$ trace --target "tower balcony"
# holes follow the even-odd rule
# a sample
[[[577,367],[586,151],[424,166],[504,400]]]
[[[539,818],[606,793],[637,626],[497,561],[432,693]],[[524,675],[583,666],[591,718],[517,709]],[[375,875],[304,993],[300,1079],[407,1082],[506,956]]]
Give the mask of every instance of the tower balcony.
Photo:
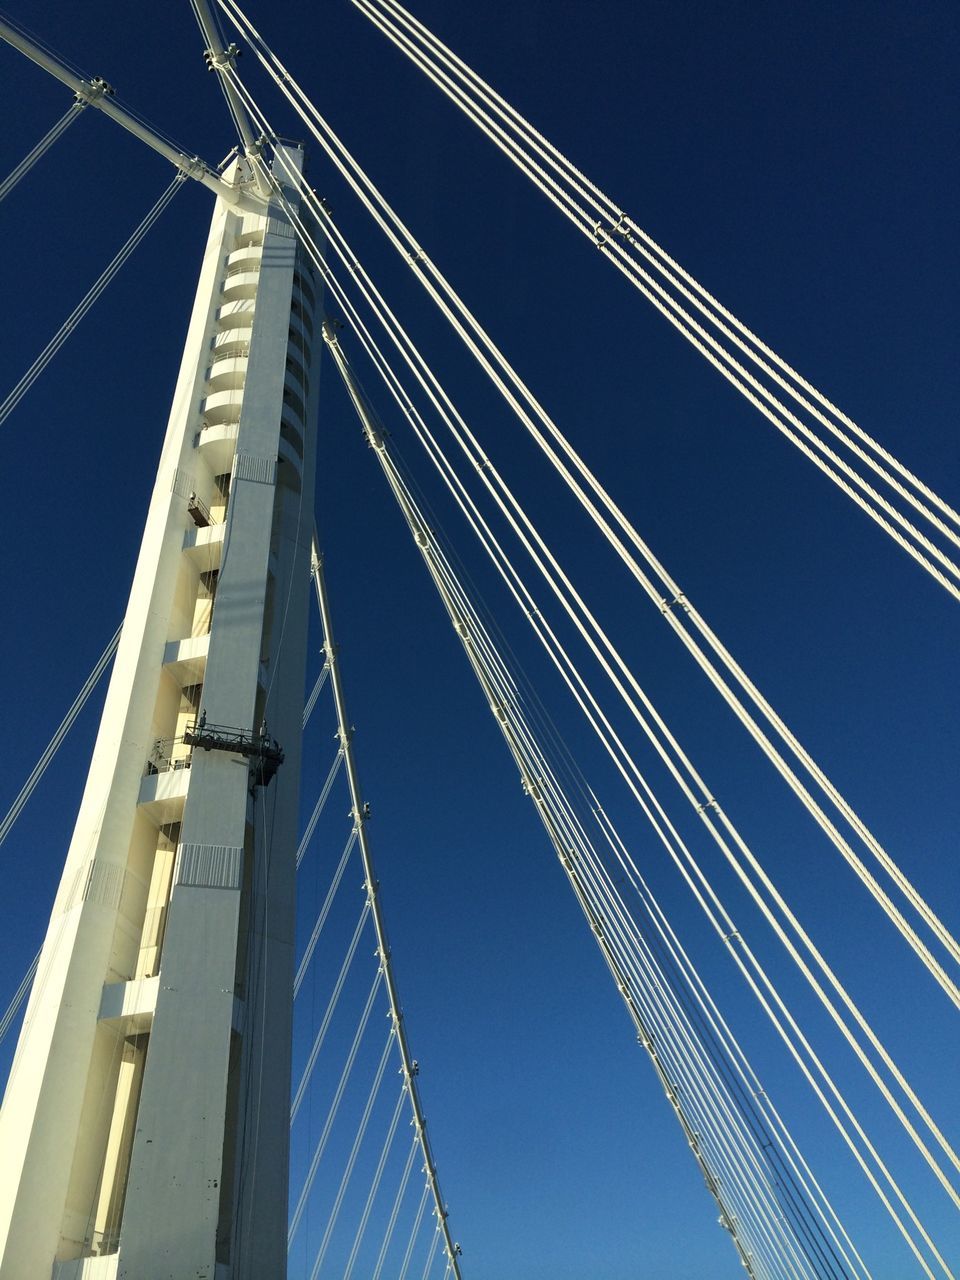
[[[210,638],[209,633],[199,636],[193,636],[168,642],[164,652],[164,667],[176,681],[181,688],[201,683],[205,672]]]
[[[314,332],[313,320],[308,310],[298,300],[294,299],[290,315],[289,326],[300,335],[308,351],[312,343]]]
[[[217,308],[216,316],[218,327],[221,332],[238,329],[245,330],[248,336],[253,323],[255,308],[254,303],[250,300],[242,299],[240,300],[227,302]]]
[[[158,828],[181,820],[190,779],[189,756],[178,762],[179,767],[147,774],[142,778],[138,799],[139,810]]]
[[[231,388],[220,391],[215,391],[205,397],[202,410],[205,425],[213,425],[239,421],[242,399],[242,389]]]
[[[222,296],[227,301],[251,300],[255,298],[259,285],[260,275],[259,270],[245,270],[224,279],[222,290]]]
[[[289,343],[285,362],[287,374],[292,379],[293,385],[299,388],[299,392],[303,397],[307,397],[309,386],[309,378],[303,365],[301,353],[295,350],[291,350]]]
[[[304,389],[291,371],[287,370],[284,377],[283,399],[285,411],[289,410],[301,424],[305,422],[306,412],[303,397]]]
[[[310,362],[310,357],[311,344],[300,318],[291,314],[288,330],[288,352],[307,366]]]
[[[202,571],[209,571],[220,568],[226,525],[222,521],[203,527],[189,527],[184,536],[183,551]]]
[[[278,447],[278,483],[286,485],[298,491],[301,483],[303,463],[302,458],[292,443],[281,434]]]
[[[236,249],[227,255],[226,264],[226,276],[232,276],[243,270],[259,271],[262,257],[262,247],[258,244],[249,244]]]
[[[126,1035],[139,1034],[149,1030],[156,1007],[159,979],[156,975],[126,981],[107,983],[103,988],[98,1020],[112,1023]]]
[[[208,392],[212,394],[225,390],[242,390],[247,373],[248,361],[246,354],[241,355],[231,351],[221,353],[214,351],[207,381]]]
[[[294,422],[288,414],[284,413],[281,422],[281,441],[287,441],[299,457],[302,461],[304,447],[302,430],[299,425]]]
[[[230,471],[235,453],[239,427],[238,420],[218,424],[206,425],[200,431],[197,443],[198,449],[215,476]]]
[[[248,356],[251,332],[249,327],[236,326],[222,330],[215,335],[212,346],[211,358],[214,362],[225,356]]]
[[[315,309],[316,300],[313,286],[305,280],[303,276],[298,272],[294,277],[293,283],[294,291],[294,299],[300,299],[308,308],[312,314]]]

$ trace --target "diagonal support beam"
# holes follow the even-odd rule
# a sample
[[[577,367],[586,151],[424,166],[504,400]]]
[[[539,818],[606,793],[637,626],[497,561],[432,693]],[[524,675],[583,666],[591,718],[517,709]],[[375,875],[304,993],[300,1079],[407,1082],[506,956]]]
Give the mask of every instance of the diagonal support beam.
[[[249,193],[248,188],[224,182],[212,167],[196,156],[190,156],[180,151],[131,115],[115,101],[112,89],[101,79],[86,80],[76,74],[10,24],[0,20],[0,38],[71,89],[81,101],[99,110],[167,160],[183,173],[232,204],[237,204]]]

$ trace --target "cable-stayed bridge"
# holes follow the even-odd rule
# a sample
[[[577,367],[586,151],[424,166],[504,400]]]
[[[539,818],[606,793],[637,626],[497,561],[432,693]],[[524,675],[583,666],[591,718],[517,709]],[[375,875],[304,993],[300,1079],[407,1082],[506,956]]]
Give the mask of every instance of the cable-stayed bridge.
[[[445,611],[454,623],[453,644],[461,644],[493,711],[494,734],[501,733],[517,765],[531,815],[539,816],[561,862],[553,868],[554,878],[567,877],[654,1070],[643,1066],[635,1049],[631,1094],[618,1097],[618,1109],[627,1116],[636,1099],[640,1078],[649,1092],[633,1114],[643,1116],[632,1140],[646,1143],[647,1115],[657,1108],[678,1120],[694,1159],[686,1155],[695,1176],[698,1165],[716,1204],[712,1215],[722,1217],[742,1259],[755,1274],[950,1274],[950,1226],[930,1229],[929,1222],[947,1223],[939,1198],[950,1208],[949,1094],[930,1063],[952,992],[949,871],[934,854],[908,838],[890,841],[885,831],[897,833],[896,823],[880,825],[856,795],[847,798],[842,776],[857,778],[827,741],[828,764],[821,752],[824,723],[802,708],[786,718],[812,756],[797,750],[796,741],[783,737],[775,720],[766,715],[759,691],[742,681],[737,665],[757,676],[757,651],[730,645],[730,622],[721,627],[716,613],[724,594],[685,562],[682,573],[662,549],[654,526],[648,527],[639,517],[656,504],[702,516],[698,540],[707,543],[725,535],[710,516],[710,483],[729,485],[729,475],[712,456],[704,479],[680,448],[674,455],[652,437],[665,432],[627,417],[622,403],[605,442],[582,408],[567,415],[546,384],[534,386],[527,376],[528,353],[545,340],[528,329],[510,333],[494,312],[459,288],[455,262],[445,259],[439,276],[429,240],[418,225],[407,230],[365,178],[311,103],[328,110],[322,93],[298,74],[293,51],[273,41],[264,18],[254,14],[265,40],[231,7],[221,16],[229,39],[240,38],[247,56],[237,77],[228,59],[220,77],[233,89],[234,109],[252,120],[252,137],[273,139],[275,127],[305,139],[315,167],[308,172],[320,198],[315,203],[309,190],[299,190],[282,157],[272,171],[288,184],[279,202],[300,237],[306,261],[324,287],[329,359],[323,372],[328,387],[337,368],[350,396],[340,404],[341,423],[352,401],[360,419],[350,428],[371,447],[359,454],[354,484],[330,485],[327,508],[319,508],[321,540],[327,549],[327,571],[336,585],[336,557],[329,550],[338,515],[384,503],[392,492],[399,509],[379,540],[362,531],[357,536],[358,554],[346,583],[333,593],[367,600],[370,621],[376,627],[376,642],[356,686],[374,682],[377,697],[389,704],[393,681],[381,682],[379,654],[401,649],[411,653],[410,672],[429,670],[437,661],[434,649],[396,624],[399,586],[380,585],[377,572],[388,547],[381,540],[413,536],[408,545],[410,557],[421,557],[439,591],[439,609],[424,591],[418,608],[431,611],[437,633]],[[583,272],[606,288],[604,272],[621,292],[631,284],[719,366],[728,385],[740,382],[748,400],[757,402],[733,413],[728,402],[734,399],[711,372],[710,390],[724,406],[722,413],[750,425],[751,434],[738,468],[756,467],[757,501],[792,532],[763,533],[751,529],[751,513],[740,510],[729,518],[741,522],[754,559],[737,560],[732,593],[745,564],[758,565],[756,589],[740,593],[740,607],[748,609],[737,636],[774,626],[776,576],[763,571],[781,548],[762,544],[775,536],[808,540],[808,550],[846,563],[845,575],[853,579],[877,573],[874,566],[883,557],[881,577],[896,604],[880,614],[892,635],[879,634],[880,621],[861,629],[830,598],[833,567],[823,574],[824,614],[843,621],[855,638],[850,648],[840,647],[847,677],[837,684],[857,686],[857,654],[890,651],[903,627],[897,612],[923,609],[936,634],[952,620],[951,514],[937,497],[938,478],[931,488],[917,484],[893,456],[877,448],[698,289],[698,285],[645,238],[637,223],[616,205],[605,204],[597,189],[558,158],[544,139],[529,132],[506,107],[415,26],[396,26],[400,12],[394,6],[362,5],[459,100],[469,91],[470,111],[512,156],[532,168],[533,176],[582,232],[582,245],[569,235],[570,258],[584,262]],[[485,929],[479,928],[464,891],[457,889],[462,862],[478,862],[457,797],[438,770],[435,782],[424,788],[430,804],[412,847],[442,835],[444,850],[432,873],[442,881],[434,892],[433,911],[443,912],[449,906],[447,961],[460,964],[457,953],[469,939],[479,983],[491,969],[499,986],[534,987],[524,992],[532,1019],[546,1002],[554,1019],[563,1019],[567,1000],[585,980],[564,933],[549,927],[545,932],[539,916],[550,922],[564,909],[549,907],[542,883],[552,869],[542,860],[534,878],[520,863],[536,838],[536,823],[524,828],[524,838],[510,856],[465,869],[474,890],[488,874],[516,929],[530,940],[519,949],[525,963],[506,981],[492,949],[483,949]],[[375,1133],[363,1123],[366,1086],[377,1082],[380,1043],[360,1084],[359,1107],[349,1120],[333,1106],[340,1069],[349,1063],[352,1031],[346,1032],[336,1064],[322,1070],[323,1102],[304,1091],[297,1115],[308,1105],[309,1137],[299,1136],[295,1125],[290,1254],[304,1274],[348,1268],[365,1195],[375,1182],[377,1142],[390,1133],[393,1110]],[[799,1153],[787,1138],[775,1161],[768,1154],[778,1113],[778,1075],[790,1065],[791,1049],[770,1076],[773,1049],[760,1049],[759,1079],[737,1075],[737,1049],[723,1049],[724,1030],[695,977],[683,986],[684,955],[693,954],[699,974],[738,1034],[734,1013],[772,1027],[771,1039],[792,1043],[815,1085],[834,1099],[822,1131],[841,1153],[831,1157],[830,1202],[838,1211],[839,1223],[823,1203],[818,1221],[818,1164],[807,1145],[808,1125],[820,1136],[819,1121],[801,1120],[799,1129],[791,1128]],[[461,1265],[443,1254],[448,1244],[435,1230],[428,1193],[421,1216],[421,1157],[415,1155],[409,1184],[416,1189],[399,1208],[386,1274],[414,1273]],[[391,318],[373,291],[375,287],[390,301],[393,289],[427,287],[471,342],[497,384],[488,401],[466,358],[452,354],[439,365],[427,344],[446,341],[432,321]],[[323,1029],[325,1007],[347,1015],[348,1000],[325,1005],[349,947],[356,920],[338,926],[342,934],[317,931],[329,955],[320,950],[303,973],[314,1008],[295,1042],[294,1104],[300,1091],[303,1067]],[[328,875],[337,868],[344,839],[349,843],[350,823],[341,832],[333,819],[343,814],[348,806],[362,831],[364,801],[343,792],[344,777],[331,772],[337,743],[318,751],[312,782],[303,785],[304,821],[310,819],[325,778],[332,776],[329,794],[340,815],[326,808],[320,818],[331,824],[322,841],[320,863]],[[601,359],[600,348],[622,341],[623,336],[580,291],[562,293],[569,310],[570,347],[556,367],[556,385],[564,386],[575,404],[573,380],[564,366],[575,349],[584,355],[588,369]],[[853,1199],[859,1157],[899,1220],[902,1231],[890,1214],[889,1234],[875,1259],[840,1209],[838,1188]],[[349,218],[344,197],[327,196],[317,156],[325,152],[393,240],[394,264],[385,252],[375,275],[361,237],[360,210]],[[808,526],[820,520],[827,501],[840,504],[840,495],[847,493],[853,546],[844,553],[831,536],[820,546]],[[155,776],[178,771],[171,766],[226,743],[208,738],[207,748],[178,732],[160,738]],[[750,736],[743,738],[743,768],[723,768],[730,717],[709,708],[709,685],[716,687]],[[473,1003],[463,983],[447,1002],[446,1035],[454,1044],[471,1035]],[[228,495],[211,491],[190,507],[190,494],[184,494],[186,517],[197,530],[223,524]],[[371,1237],[380,1233],[370,1260],[354,1263],[357,1274],[374,1273],[377,1248],[389,1223],[392,1194],[405,1175],[402,1159],[391,1187],[378,1185],[383,1219],[370,1228]],[[667,885],[679,897],[685,881],[694,889],[693,906],[684,931],[675,944],[666,921],[684,918],[682,906],[670,904],[666,919],[657,914]],[[473,736],[485,731],[473,725],[461,738],[461,773],[472,776],[502,768],[485,751],[475,755]],[[549,992],[537,991],[528,954],[534,939],[548,937],[552,960]],[[58,165],[80,130],[108,125],[90,119],[89,107],[48,157],[41,157],[29,182],[41,182],[44,164]],[[321,920],[327,885],[321,885],[319,869],[312,883],[312,910],[305,913],[298,959]],[[578,1109],[589,1111],[591,1091],[602,1098],[611,1087],[609,1079],[579,1080],[570,1094]],[[335,1170],[324,1142],[327,1118],[342,1119],[348,1132]],[[342,971],[358,979],[351,1014],[354,1028],[363,1016],[368,989],[362,987],[364,946],[356,947],[357,967]],[[770,979],[791,1016],[798,1016],[798,1030],[791,1042],[791,1022],[769,997],[766,1012],[750,995],[750,977],[762,996]],[[857,1079],[859,1103],[850,1097],[859,1124],[861,1108],[870,1119],[862,1137],[830,1088],[839,1088],[846,1104],[849,1080]],[[225,395],[230,378],[240,381],[247,355],[237,346],[221,355],[235,365],[215,371]],[[770,458],[784,459],[794,503],[774,511],[777,476]],[[926,743],[936,741],[929,700],[919,720],[900,719],[901,725],[923,726],[916,756],[927,760]],[[815,672],[823,664],[796,636],[780,639],[791,644],[791,664]],[[100,521],[114,521],[118,503],[130,502],[115,477],[101,500]],[[503,1070],[498,1058],[512,1051],[518,1064],[524,1056],[487,1040],[483,1049],[486,1074],[497,1077]],[[880,1167],[866,1145],[874,1141],[874,1124],[901,1162]],[[416,707],[397,735],[394,767],[405,770],[405,736],[419,734]],[[869,733],[857,735],[846,723],[834,731],[838,740],[865,754],[872,746]],[[242,268],[259,264],[230,261],[226,270],[237,269],[221,283],[239,300],[246,285]],[[326,1225],[350,1218],[342,1257],[336,1261]],[[559,1096],[569,1086],[562,1069],[544,1070],[544,1094]],[[362,1163],[351,1167],[352,1139],[361,1136],[374,1161],[361,1178]],[[831,674],[824,670],[822,706],[830,707],[829,718],[849,714],[831,692]],[[773,777],[786,781],[782,826],[772,817]],[[108,1229],[102,1239],[82,1243],[107,1266],[113,1243]],[[482,535],[480,556],[471,561],[462,541],[471,524]],[[630,440],[613,468],[590,471],[596,453],[616,459],[615,443]],[[171,188],[169,212],[163,214],[138,256],[186,198]],[[338,1207],[340,1179],[350,1170],[343,1202],[363,1183],[359,1201],[353,1209]],[[671,678],[670,655],[694,656],[688,675]],[[376,1103],[388,1090],[395,1064],[388,1053],[382,1079],[383,1093],[371,1094]],[[516,291],[529,287],[534,264],[513,273]],[[505,1027],[504,1044],[523,1042],[527,1027]],[[781,440],[785,437],[819,459],[817,470]],[[325,709],[331,734],[329,688],[319,691],[315,716]],[[503,209],[491,207],[487,217],[498,224],[497,241],[504,239]],[[798,1035],[809,1037],[827,1075],[820,1073]],[[115,619],[105,625],[87,666],[108,641]],[[356,871],[345,871],[344,896],[357,895]],[[272,71],[291,100],[269,97]],[[474,714],[478,700],[450,707],[451,716]],[[411,389],[392,400],[390,378],[400,377]],[[580,1273],[615,1274],[599,1261],[582,1265]],[[390,828],[372,827],[374,837],[388,847],[394,837]],[[499,1079],[496,1094],[508,1097],[516,1083],[508,1076]],[[315,1193],[304,1199],[299,1190],[315,1167]],[[882,1218],[883,1204],[866,1216],[871,1236]],[[477,271],[478,280],[492,272],[497,260],[489,254]],[[710,1201],[697,1190],[691,1203],[710,1216]],[[330,107],[330,117],[350,145],[347,124]],[[517,790],[517,768],[494,776]],[[444,697],[453,698],[446,664],[432,674],[444,677]],[[20,969],[9,984],[12,992],[33,950],[22,950]],[[451,1199],[451,1223],[457,1224],[459,1198],[443,1183]],[[135,358],[143,362],[154,337],[139,341]],[[167,267],[154,268],[158,290],[167,288]],[[523,673],[529,671],[547,709],[542,710]],[[519,408],[516,426],[491,427]],[[474,325],[473,314],[480,316],[499,349]],[[712,1244],[719,1263],[729,1248],[722,1238]],[[168,186],[159,163],[157,189],[148,204]],[[496,1124],[489,1102],[477,1123]],[[143,506],[129,512],[131,530],[138,527]],[[556,695],[573,693],[572,716]],[[721,906],[707,911],[696,901],[696,890],[709,909],[715,892]],[[666,680],[666,693],[658,696],[653,671]],[[453,171],[455,156],[444,153],[444,176]],[[136,272],[134,259],[111,291]],[[444,499],[443,475],[452,479],[453,495]],[[921,574],[923,595],[906,595]],[[424,894],[405,889],[415,910]],[[770,958],[778,954],[778,936],[787,944],[784,960]],[[496,1263],[498,1275],[512,1273],[510,1261]],[[643,359],[643,345],[633,338],[634,360]],[[363,715],[357,715],[360,745],[366,736]],[[631,1210],[638,1225],[647,1215],[640,1205]],[[118,236],[102,256],[103,266],[117,247]],[[645,316],[644,302],[632,295],[633,308]],[[428,458],[422,460],[416,438],[426,441]],[[438,1131],[436,1106],[431,1106],[431,1132]],[[626,463],[636,472],[625,478],[616,469]],[[438,484],[430,476],[431,458],[438,464]],[[134,210],[128,224],[135,225],[146,209]],[[441,1087],[453,1097],[455,1080],[447,1080]],[[457,231],[464,237],[467,215],[461,214]],[[658,1085],[670,1104],[653,1100]],[[780,582],[779,590],[799,590],[794,582]],[[380,471],[388,483],[378,490],[374,482]],[[663,780],[648,777],[652,768],[663,769]],[[676,865],[674,882],[660,868]],[[318,659],[307,688],[321,675]],[[379,385],[377,367],[386,373],[388,385]],[[98,268],[86,273],[78,297]],[[766,442],[779,429],[776,451]],[[363,896],[354,897],[357,914],[363,910]],[[430,1089],[432,1055],[425,1055]],[[931,1089],[940,1106],[926,1105]],[[652,450],[649,466],[640,439]],[[504,181],[518,181],[505,165]],[[593,968],[599,989],[603,966]],[[539,216],[548,221],[548,209],[538,205]],[[647,503],[635,503],[635,493],[643,492]],[[255,70],[254,58],[262,57],[262,73]],[[143,307],[141,282],[134,299]],[[419,344],[415,352],[408,336],[413,332]],[[886,706],[899,696],[887,690]],[[157,438],[153,432],[151,457],[155,458]],[[644,472],[660,475],[649,485]],[[608,556],[615,568],[599,568]],[[920,689],[914,684],[910,695],[920,699]],[[357,1249],[371,1246],[365,1234]],[[630,796],[640,801],[641,809],[630,806]],[[752,1069],[756,1069],[754,1053],[747,1049]],[[80,671],[65,704],[81,681]],[[224,423],[204,422],[202,431]],[[779,698],[771,698],[778,711],[784,710]],[[311,902],[301,887],[301,905]],[[287,114],[299,105],[302,117]],[[256,250],[256,244],[240,246],[242,251]],[[582,1167],[569,1176],[579,1182]],[[929,766],[935,775],[943,760]],[[668,714],[661,697],[674,706]],[[654,819],[649,826],[641,807]],[[37,393],[42,393],[43,380],[38,378]]]

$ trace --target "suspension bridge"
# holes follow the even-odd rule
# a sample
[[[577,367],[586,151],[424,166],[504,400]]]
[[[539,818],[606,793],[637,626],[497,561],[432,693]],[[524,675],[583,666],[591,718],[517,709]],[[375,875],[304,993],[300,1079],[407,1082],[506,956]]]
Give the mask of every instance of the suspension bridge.
[[[679,240],[648,220],[644,192],[603,192],[592,148],[570,149],[527,91],[521,102],[394,0],[355,0],[349,70],[368,87],[350,111],[265,15],[227,1],[182,24],[204,104],[187,112],[172,63],[150,119],[126,118],[164,158],[98,117],[144,106],[116,69],[44,29],[40,54],[80,81],[80,101],[9,52],[11,75],[43,100],[11,152],[3,213],[23,212],[49,182],[57,209],[34,252],[11,264],[11,297],[50,299],[49,321],[26,339],[1,414],[20,476],[25,442],[45,441],[44,507],[32,482],[10,495],[9,553],[32,566],[7,669],[23,670],[25,627],[57,636],[59,657],[34,673],[8,781],[11,806],[2,829],[13,891],[5,922],[10,1046],[74,820],[95,707],[85,702],[110,664],[211,199],[199,189],[237,181],[294,230],[311,347],[323,348],[314,580],[328,616],[310,622],[299,834],[289,1213],[289,1275],[748,1274],[759,1276],[953,1275],[956,1267],[955,916],[953,670],[958,534],[937,399],[897,402],[899,378],[865,391],[834,348],[805,363],[716,283],[746,270],[743,252],[694,272]],[[142,798],[217,751],[251,762],[266,814],[297,754],[252,723],[220,725],[190,700],[200,659],[185,649],[166,661],[186,701],[140,762]],[[97,1103],[107,1149],[93,1158],[93,1184],[50,1257],[61,1276],[118,1274],[126,1221],[108,1106]],[[178,494],[198,581],[192,638],[209,625],[234,519],[229,484]],[[243,395],[250,335],[220,324],[195,447],[219,458],[232,420],[213,401]],[[251,230],[226,259],[217,301],[244,310],[267,254]],[[163,977],[163,892],[148,901],[134,978]],[[317,377],[290,346],[285,380],[308,420]],[[353,139],[365,105],[386,136],[376,169]],[[112,1042],[114,1072],[154,1015],[144,1007]],[[598,109],[598,153],[639,124]],[[848,351],[879,309],[870,295],[847,313]],[[405,171],[418,188],[416,222],[395,192]],[[242,1236],[217,1264],[248,1275]],[[260,1143],[259,1102],[238,1126],[245,1142]],[[154,185],[108,180],[125,166],[149,169]],[[309,545],[314,512],[294,503],[299,540]],[[8,1247],[0,1273],[33,1275]],[[306,145],[306,180],[287,139]],[[212,116],[229,135],[207,148]],[[116,314],[105,355],[100,316]],[[828,330],[818,301],[807,324]]]

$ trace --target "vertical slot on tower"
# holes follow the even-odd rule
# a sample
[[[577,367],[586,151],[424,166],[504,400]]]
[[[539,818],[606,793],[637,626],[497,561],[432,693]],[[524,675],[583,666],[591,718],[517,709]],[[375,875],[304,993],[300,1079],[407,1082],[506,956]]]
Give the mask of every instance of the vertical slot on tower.
[[[93,1218],[93,1228],[88,1246],[89,1254],[95,1256],[116,1253],[119,1246],[119,1239],[136,1118],[149,1037],[149,1032],[124,1037],[113,1109]]]
[[[171,889],[173,870],[181,823],[175,822],[161,827],[158,834],[157,847],[149,885],[145,916],[140,948],[135,973],[137,979],[154,976],[159,972],[163,938]]]

